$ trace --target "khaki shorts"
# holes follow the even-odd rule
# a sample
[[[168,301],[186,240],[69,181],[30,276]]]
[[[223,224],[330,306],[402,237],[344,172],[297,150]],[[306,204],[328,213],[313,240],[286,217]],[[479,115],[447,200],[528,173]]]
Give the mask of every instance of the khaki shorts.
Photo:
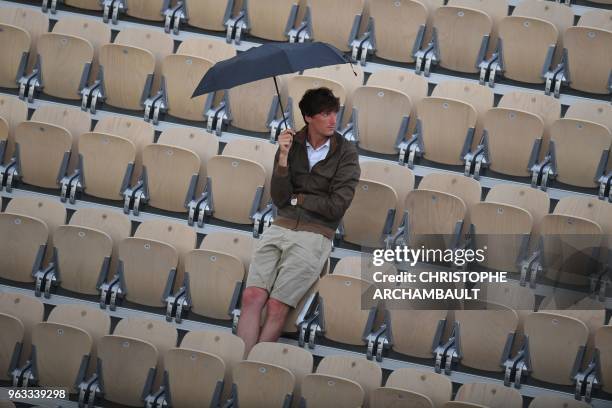
[[[295,307],[307,291],[318,278],[322,269],[328,260],[331,250],[331,241],[323,235],[305,231],[296,231],[273,225],[264,232],[264,233],[256,245],[250,266],[246,287],[254,286],[267,290],[271,297],[291,307]]]

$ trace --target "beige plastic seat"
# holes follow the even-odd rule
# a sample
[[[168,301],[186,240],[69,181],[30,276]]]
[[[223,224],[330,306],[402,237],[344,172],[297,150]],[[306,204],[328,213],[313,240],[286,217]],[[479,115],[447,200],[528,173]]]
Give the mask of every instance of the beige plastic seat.
[[[82,99],[79,90],[83,76],[88,81],[89,75],[86,67],[93,62],[94,48],[88,40],[71,35],[54,33],[43,33],[38,40],[38,51],[40,62],[43,90],[45,94],[59,98],[77,100]]]
[[[163,7],[164,8],[164,0],[128,0],[127,5],[126,14],[133,17],[146,20],[153,21],[164,21]]]
[[[432,346],[437,332],[447,319],[447,310],[424,310],[403,308],[396,308],[388,307],[391,326],[393,331],[393,351],[414,357],[431,359],[433,356]]]
[[[155,370],[158,358],[158,353],[156,347],[147,341],[116,335],[108,335],[101,338],[98,348],[98,356],[102,369],[101,381],[104,383],[103,398],[109,401],[130,406],[143,406],[142,395],[150,373]]]
[[[91,117],[88,113],[81,110],[79,108],[59,105],[46,104],[39,107],[35,110],[31,118],[32,121],[43,122],[65,128],[70,133],[72,140],[71,155],[68,170],[71,175],[76,168],[79,157],[78,142],[81,135],[90,131],[91,125]]]
[[[604,236],[610,237],[612,234],[612,206],[605,202],[594,197],[572,195],[560,199],[554,209],[554,214],[563,214],[588,219],[598,224],[602,229]],[[609,242],[610,238],[606,241]]]
[[[469,8],[453,6],[445,6],[437,9],[433,17],[434,31],[435,29],[440,62],[440,66],[451,70],[469,73],[475,73],[479,71],[478,65],[484,37],[489,36],[493,28],[493,21],[485,12]]]
[[[100,49],[100,66],[104,74],[104,89],[105,103],[120,108],[132,110],[143,110],[141,100],[143,95],[148,96],[145,92],[147,84],[153,77],[155,70],[155,57],[150,51],[138,47],[115,44],[105,44]]]
[[[500,22],[499,35],[503,45],[503,55],[504,77],[511,79],[528,83],[541,84],[545,82],[541,70],[549,68],[544,66],[549,48],[556,45],[558,36],[558,31],[552,23],[538,18],[513,15],[506,17]]]
[[[471,105],[458,100],[435,97],[426,97],[417,106],[417,111],[421,126],[421,136],[424,147],[423,157],[430,161],[452,165],[459,165],[463,164],[462,150],[468,135],[476,127],[477,112]],[[454,123],[455,125],[451,127],[443,125],[445,123]]]
[[[341,51],[346,52],[350,50],[351,35],[355,22],[359,23],[359,19],[362,14],[365,1],[363,0],[338,1],[308,0],[306,4],[309,8],[310,12],[312,27],[312,32],[311,37],[316,41],[321,41],[329,43],[333,45]]]
[[[0,95],[0,115],[7,123],[9,127],[8,136],[8,141],[5,153],[4,158],[0,157],[0,160],[4,162],[9,160],[12,156],[14,152],[14,136],[15,128],[22,122],[27,120],[28,114],[28,107],[26,103],[15,96],[3,94],[4,95]]]
[[[192,197],[189,193],[191,184],[195,188],[200,168],[200,158],[192,151],[177,147],[158,143],[146,146],[143,151],[143,173],[146,169],[146,179],[149,196],[149,205],[169,211],[182,212],[188,211],[186,205]]]
[[[81,329],[85,331],[90,335],[93,342],[91,348],[88,375],[86,378],[89,378],[89,374],[93,374],[97,366],[97,347],[102,337],[110,333],[111,321],[110,316],[100,309],[89,306],[77,304],[62,304],[54,307],[48,317],[47,322],[73,326]]]
[[[0,235],[0,276],[3,278],[20,282],[34,282],[32,275],[33,269],[37,262],[37,257],[43,255],[48,236],[48,229],[44,222],[37,218],[27,216],[8,213],[0,213],[0,229],[2,232]]]
[[[594,8],[585,12],[581,15],[579,20],[577,26],[584,27],[590,27],[608,30],[608,31],[612,31],[612,11],[598,8]]]
[[[339,100],[340,106],[349,109],[345,114],[350,116],[350,107],[345,106],[346,100],[346,92],[342,84],[338,82],[329,79],[307,75],[296,75],[288,79],[287,84],[287,88],[288,96],[291,101],[292,117],[289,118],[294,129],[299,130],[305,125],[299,106],[299,102],[307,90],[321,87],[325,87],[331,89],[333,93]]]
[[[424,397],[430,400],[431,406],[434,408],[442,407],[445,402],[450,401],[452,393],[452,384],[446,376],[430,372],[408,368],[401,368],[393,371],[387,380],[384,388],[393,390],[395,392],[401,391],[420,396],[416,398],[416,402],[424,401]],[[401,392],[397,395],[404,395]]]
[[[397,90],[407,95],[410,99],[412,103],[412,111],[410,112],[409,135],[413,135],[417,119],[417,114],[416,107],[420,100],[428,96],[428,82],[423,76],[417,75],[406,71],[392,68],[375,71],[368,77],[367,86],[383,87]]]
[[[176,54],[195,56],[216,62],[234,57],[236,54],[236,49],[233,45],[229,44],[222,40],[211,37],[191,37],[183,40],[178,47]]]
[[[369,304],[364,304],[364,309],[359,307],[362,299],[373,299],[374,286],[372,283],[359,278],[332,274],[322,277],[319,282],[319,296],[324,306],[324,314],[323,318],[325,327],[324,336],[328,339],[345,344],[364,345],[363,334],[371,314],[376,312],[376,305],[374,300]]]
[[[293,0],[285,0],[281,1],[275,0],[261,0],[253,2],[244,2],[248,16],[249,24],[250,25],[249,34],[253,36],[273,41],[287,41],[288,36],[287,30],[295,27],[292,25],[288,25],[291,20],[292,9],[296,6],[296,18],[299,14],[299,1]]]
[[[595,346],[599,351],[599,356],[601,364],[602,386],[603,390],[609,393],[612,388],[612,372],[610,368],[612,367],[612,325],[608,325],[598,329],[595,335]]]
[[[42,197],[34,197],[22,196],[12,198],[6,207],[5,212],[15,214],[23,215],[43,221],[47,226],[49,233],[49,238],[47,242],[47,247],[45,261],[51,260],[53,249],[53,236],[59,226],[63,225],[66,221],[67,212],[65,207],[60,201]]]
[[[18,319],[22,324],[24,329],[23,336],[23,340],[21,354],[19,361],[19,366],[22,367],[25,362],[30,358],[32,331],[35,325],[43,321],[44,311],[44,307],[41,301],[34,297],[24,295],[16,293],[6,292],[0,292],[0,313],[12,316]],[[3,371],[3,376],[7,373]]]
[[[486,202],[506,204],[518,207],[524,209],[531,215],[532,221],[532,233],[535,238],[539,233],[539,225],[543,217],[549,212],[550,206],[550,199],[547,193],[541,190],[517,184],[503,183],[497,184],[490,189],[485,200]]]
[[[10,380],[9,372],[11,365],[11,361],[15,352],[18,350],[18,347],[23,341],[25,329],[23,323],[17,317],[4,313],[0,313],[0,379],[4,381]]]
[[[134,237],[154,240],[166,243],[174,248],[178,252],[179,260],[177,271],[176,281],[179,285],[183,283],[183,277],[186,259],[191,250],[196,249],[197,235],[195,230],[184,223],[181,223],[168,220],[156,219],[151,219],[141,223],[134,234]]]
[[[119,261],[123,266],[123,273],[125,285],[126,299],[131,302],[157,307],[164,307],[163,295],[166,289],[172,289],[175,277],[171,272],[176,269],[178,262],[178,255],[174,247],[162,242],[140,238],[127,238],[119,244]]]
[[[65,128],[41,122],[27,121],[18,125],[15,131],[15,142],[19,147],[19,157],[21,180],[25,183],[41,187],[54,189],[58,187],[60,172],[64,158],[70,154],[72,142],[71,134]]]
[[[290,345],[270,342],[260,342],[253,347],[249,353],[247,360],[267,363],[282,367],[290,371],[295,376],[295,386],[293,390],[293,406],[299,406],[299,402],[301,397],[301,385],[306,376],[312,373],[313,369],[313,357],[311,353],[305,349]]]
[[[165,57],[161,64],[161,72],[165,82],[165,92],[167,103],[168,114],[182,119],[197,121],[204,121],[206,99],[208,95],[204,95],[194,98],[190,97],[202,78],[205,74],[212,66],[214,62],[210,60],[198,57],[185,55],[173,54]]]
[[[211,179],[214,204],[213,216],[221,220],[243,224],[251,224],[250,212],[257,188],[265,186],[266,172],[262,165],[253,161],[231,156],[224,155],[212,157],[208,162],[207,167],[208,175]],[[230,189],[228,183],[236,181],[240,181],[240,189]]]
[[[202,241],[200,248],[212,251],[226,252],[235,256],[242,261],[246,272],[248,272],[251,260],[251,257],[256,240],[249,234],[241,233],[237,231],[215,231],[206,235]]]
[[[268,117],[273,100],[276,95],[276,89],[273,82],[268,78],[231,88],[227,92],[229,99],[229,107],[232,126],[242,129],[254,132],[268,132]],[[282,95],[286,86],[284,77],[277,77],[279,88]]]
[[[370,248],[379,248],[384,246],[384,240],[386,235],[390,234],[393,226],[398,205],[398,197],[392,187],[386,184],[362,178],[355,189],[355,195],[342,220],[344,231],[343,240],[362,246]]]
[[[572,119],[577,119],[597,123],[607,127],[608,129],[612,130],[612,106],[606,103],[590,101],[577,101],[570,105],[563,118]]]
[[[233,15],[239,4],[234,4],[234,9],[228,10],[228,1],[208,0],[189,0],[185,2],[188,13],[187,23],[192,26],[207,30],[218,31],[226,31],[225,22],[226,14]]]
[[[239,291],[245,275],[244,265],[240,259],[228,253],[200,249],[189,252],[185,259],[185,273],[189,275],[190,296],[192,303],[192,311],[197,314],[217,319],[226,320],[231,319],[230,310],[233,299]]]
[[[570,79],[569,86],[574,89],[586,92],[608,95],[610,93],[609,86],[609,77],[612,66],[612,52],[609,45],[612,41],[612,31],[604,29],[598,29],[591,27],[570,27],[563,33],[563,42],[567,55],[567,65]]]
[[[494,408],[523,408],[523,403],[521,393],[517,390],[510,387],[506,387],[501,384],[487,383],[468,383],[461,386],[455,397],[455,401],[465,402],[485,407]]]
[[[536,312],[527,317],[525,321],[525,333],[528,337],[531,366],[531,376],[539,380],[562,385],[572,385],[571,374],[575,359],[580,347],[586,346],[588,335],[588,329],[586,325],[577,319],[552,313]]]
[[[487,133],[487,140],[489,164],[490,169],[499,173],[520,177],[527,177],[531,175],[530,162],[533,152],[542,141],[544,132],[544,124],[541,118],[534,114],[519,110],[504,108],[492,108],[484,115],[484,127]]]
[[[412,50],[420,30],[425,28],[427,22],[428,12],[426,5],[418,1],[410,0],[406,0],[399,2],[387,2],[378,0],[369,2],[369,12],[374,24],[374,33],[376,45],[375,53],[378,57],[394,61],[409,63],[414,62]]]
[[[557,407],[570,408],[588,408],[590,405],[584,402],[573,399],[560,397],[552,395],[541,395],[533,399],[529,405],[529,408],[553,408]]]
[[[308,407],[317,408],[325,408],[330,406],[334,406],[340,408],[347,408],[358,407],[362,405],[364,400],[364,392],[361,386],[356,382],[348,379],[335,376],[314,373],[305,376],[302,382],[302,399]]]
[[[362,358],[358,358],[341,355],[326,356],[319,364],[317,368],[316,373],[344,378],[355,382],[359,384],[365,393],[365,397],[363,406],[368,408],[370,396],[376,388],[380,387],[382,382],[382,371],[379,365],[372,361]]]
[[[4,46],[2,54],[0,56],[0,86],[7,88],[19,88],[18,79],[26,72],[20,72],[24,67],[21,66],[22,59],[26,58],[30,50],[30,35],[25,29],[8,24],[0,24],[0,40]]]
[[[570,27],[574,25],[574,14],[572,8],[564,7],[566,4],[549,4],[542,0],[521,0],[515,7],[512,14],[514,16],[520,16],[538,18],[549,22],[555,26],[558,32],[557,47],[553,61],[554,66],[561,60],[564,46],[563,33]]]
[[[594,179],[597,175],[597,169],[603,154],[609,151],[612,140],[612,132],[604,126],[591,122],[564,118],[555,122],[551,128],[551,139],[554,143],[557,178],[560,182],[581,187],[598,187],[598,182]]]
[[[361,148],[378,153],[393,154],[397,153],[397,146],[404,138],[408,139],[408,118],[412,108],[412,102],[407,95],[392,89],[380,87],[368,86],[359,87],[353,94],[353,120],[354,126],[353,133],[357,135],[356,139]]]
[[[27,31],[30,36],[30,50],[26,72],[31,72],[37,58],[38,52],[37,46],[40,35],[48,31],[49,27],[49,19],[47,15],[42,13],[39,9],[34,8],[8,7],[0,8],[0,23],[19,27]]]
[[[176,407],[195,408],[205,405],[212,405],[219,401],[220,395],[215,393],[222,391],[225,368],[225,364],[221,358],[213,354],[195,350],[179,348],[172,348],[165,354],[165,368],[168,379],[168,390],[171,398],[165,398]]]
[[[233,383],[236,388],[237,395],[234,397],[239,406],[247,408],[268,407],[284,406],[285,402],[291,400],[293,391],[295,384],[295,376],[288,370],[279,366],[256,361],[242,361],[236,365],[233,371]]]
[[[109,267],[113,248],[113,241],[109,235],[99,230],[71,225],[62,225],[54,232],[54,247],[56,255],[57,266],[60,272],[61,284],[62,288],[84,294],[97,295],[100,282],[101,274],[105,267]]]
[[[229,331],[191,331],[186,334],[179,346],[183,349],[195,350],[215,355],[221,358],[225,364],[225,371],[223,395],[223,400],[228,399],[231,391],[232,377],[232,372],[238,363],[243,360],[245,348],[243,340],[239,337],[233,334]]]
[[[94,130],[96,132],[110,134],[122,137],[133,142],[136,148],[136,157],[134,171],[132,175],[132,183],[135,183],[142,171],[142,152],[146,146],[154,142],[155,131],[153,125],[133,117],[112,115],[101,118],[97,123]]]
[[[111,39],[111,30],[109,26],[101,21],[78,17],[76,16],[65,16],[58,20],[53,28],[53,33],[69,35],[80,37],[90,42],[94,50],[94,54],[89,79],[90,84],[97,79],[99,70],[99,56],[100,48],[103,44],[110,43]],[[86,0],[96,3],[97,8],[94,10],[101,10],[97,0]]]
[[[489,45],[487,51],[487,57],[488,59],[495,50],[497,46],[498,32],[498,27],[501,20],[508,15],[509,5],[507,0],[450,0],[446,5],[476,9],[485,13],[493,20],[493,27],[491,31],[491,35],[489,41]]]
[[[70,7],[75,7],[88,10],[100,11],[102,10],[102,6],[100,5],[99,1],[95,0],[68,0],[63,2]]]
[[[84,357],[89,357],[93,346],[93,341],[91,337],[85,330],[69,325],[46,322],[42,322],[34,326],[32,333],[32,346],[36,351],[33,363],[36,369],[38,384],[47,387],[61,387],[67,389],[70,394],[79,392],[75,387],[81,368]]]

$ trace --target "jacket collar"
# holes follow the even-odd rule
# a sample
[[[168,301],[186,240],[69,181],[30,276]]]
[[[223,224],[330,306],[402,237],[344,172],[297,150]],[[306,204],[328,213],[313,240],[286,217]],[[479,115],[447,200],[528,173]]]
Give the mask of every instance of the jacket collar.
[[[306,143],[306,139],[308,132],[307,124],[302,129],[297,132],[294,138],[294,141],[304,146],[305,149]],[[330,137],[330,149],[328,155],[333,155],[338,147],[339,141],[342,137],[338,132],[334,132],[334,135]]]

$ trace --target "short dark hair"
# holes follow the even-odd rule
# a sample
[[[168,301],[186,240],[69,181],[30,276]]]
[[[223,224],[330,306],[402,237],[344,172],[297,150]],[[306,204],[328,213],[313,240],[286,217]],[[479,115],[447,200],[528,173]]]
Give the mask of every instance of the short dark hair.
[[[339,98],[335,97],[331,89],[324,87],[307,90],[299,103],[299,107],[306,124],[305,116],[309,116],[311,117],[317,114],[327,112],[338,112],[340,107],[340,102]]]

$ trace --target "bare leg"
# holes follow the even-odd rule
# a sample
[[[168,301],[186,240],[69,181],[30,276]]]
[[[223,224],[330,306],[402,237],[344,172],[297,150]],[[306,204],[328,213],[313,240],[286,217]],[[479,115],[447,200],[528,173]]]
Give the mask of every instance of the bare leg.
[[[267,304],[266,320],[259,336],[259,342],[276,342],[282,333],[283,327],[290,308],[289,306],[273,298],[269,298]]]
[[[265,304],[268,298],[268,294],[266,290],[258,287],[247,287],[244,291],[242,296],[241,313],[237,330],[237,335],[242,338],[245,343],[245,356],[247,356],[251,349],[258,341],[260,330],[260,325],[261,311]]]

